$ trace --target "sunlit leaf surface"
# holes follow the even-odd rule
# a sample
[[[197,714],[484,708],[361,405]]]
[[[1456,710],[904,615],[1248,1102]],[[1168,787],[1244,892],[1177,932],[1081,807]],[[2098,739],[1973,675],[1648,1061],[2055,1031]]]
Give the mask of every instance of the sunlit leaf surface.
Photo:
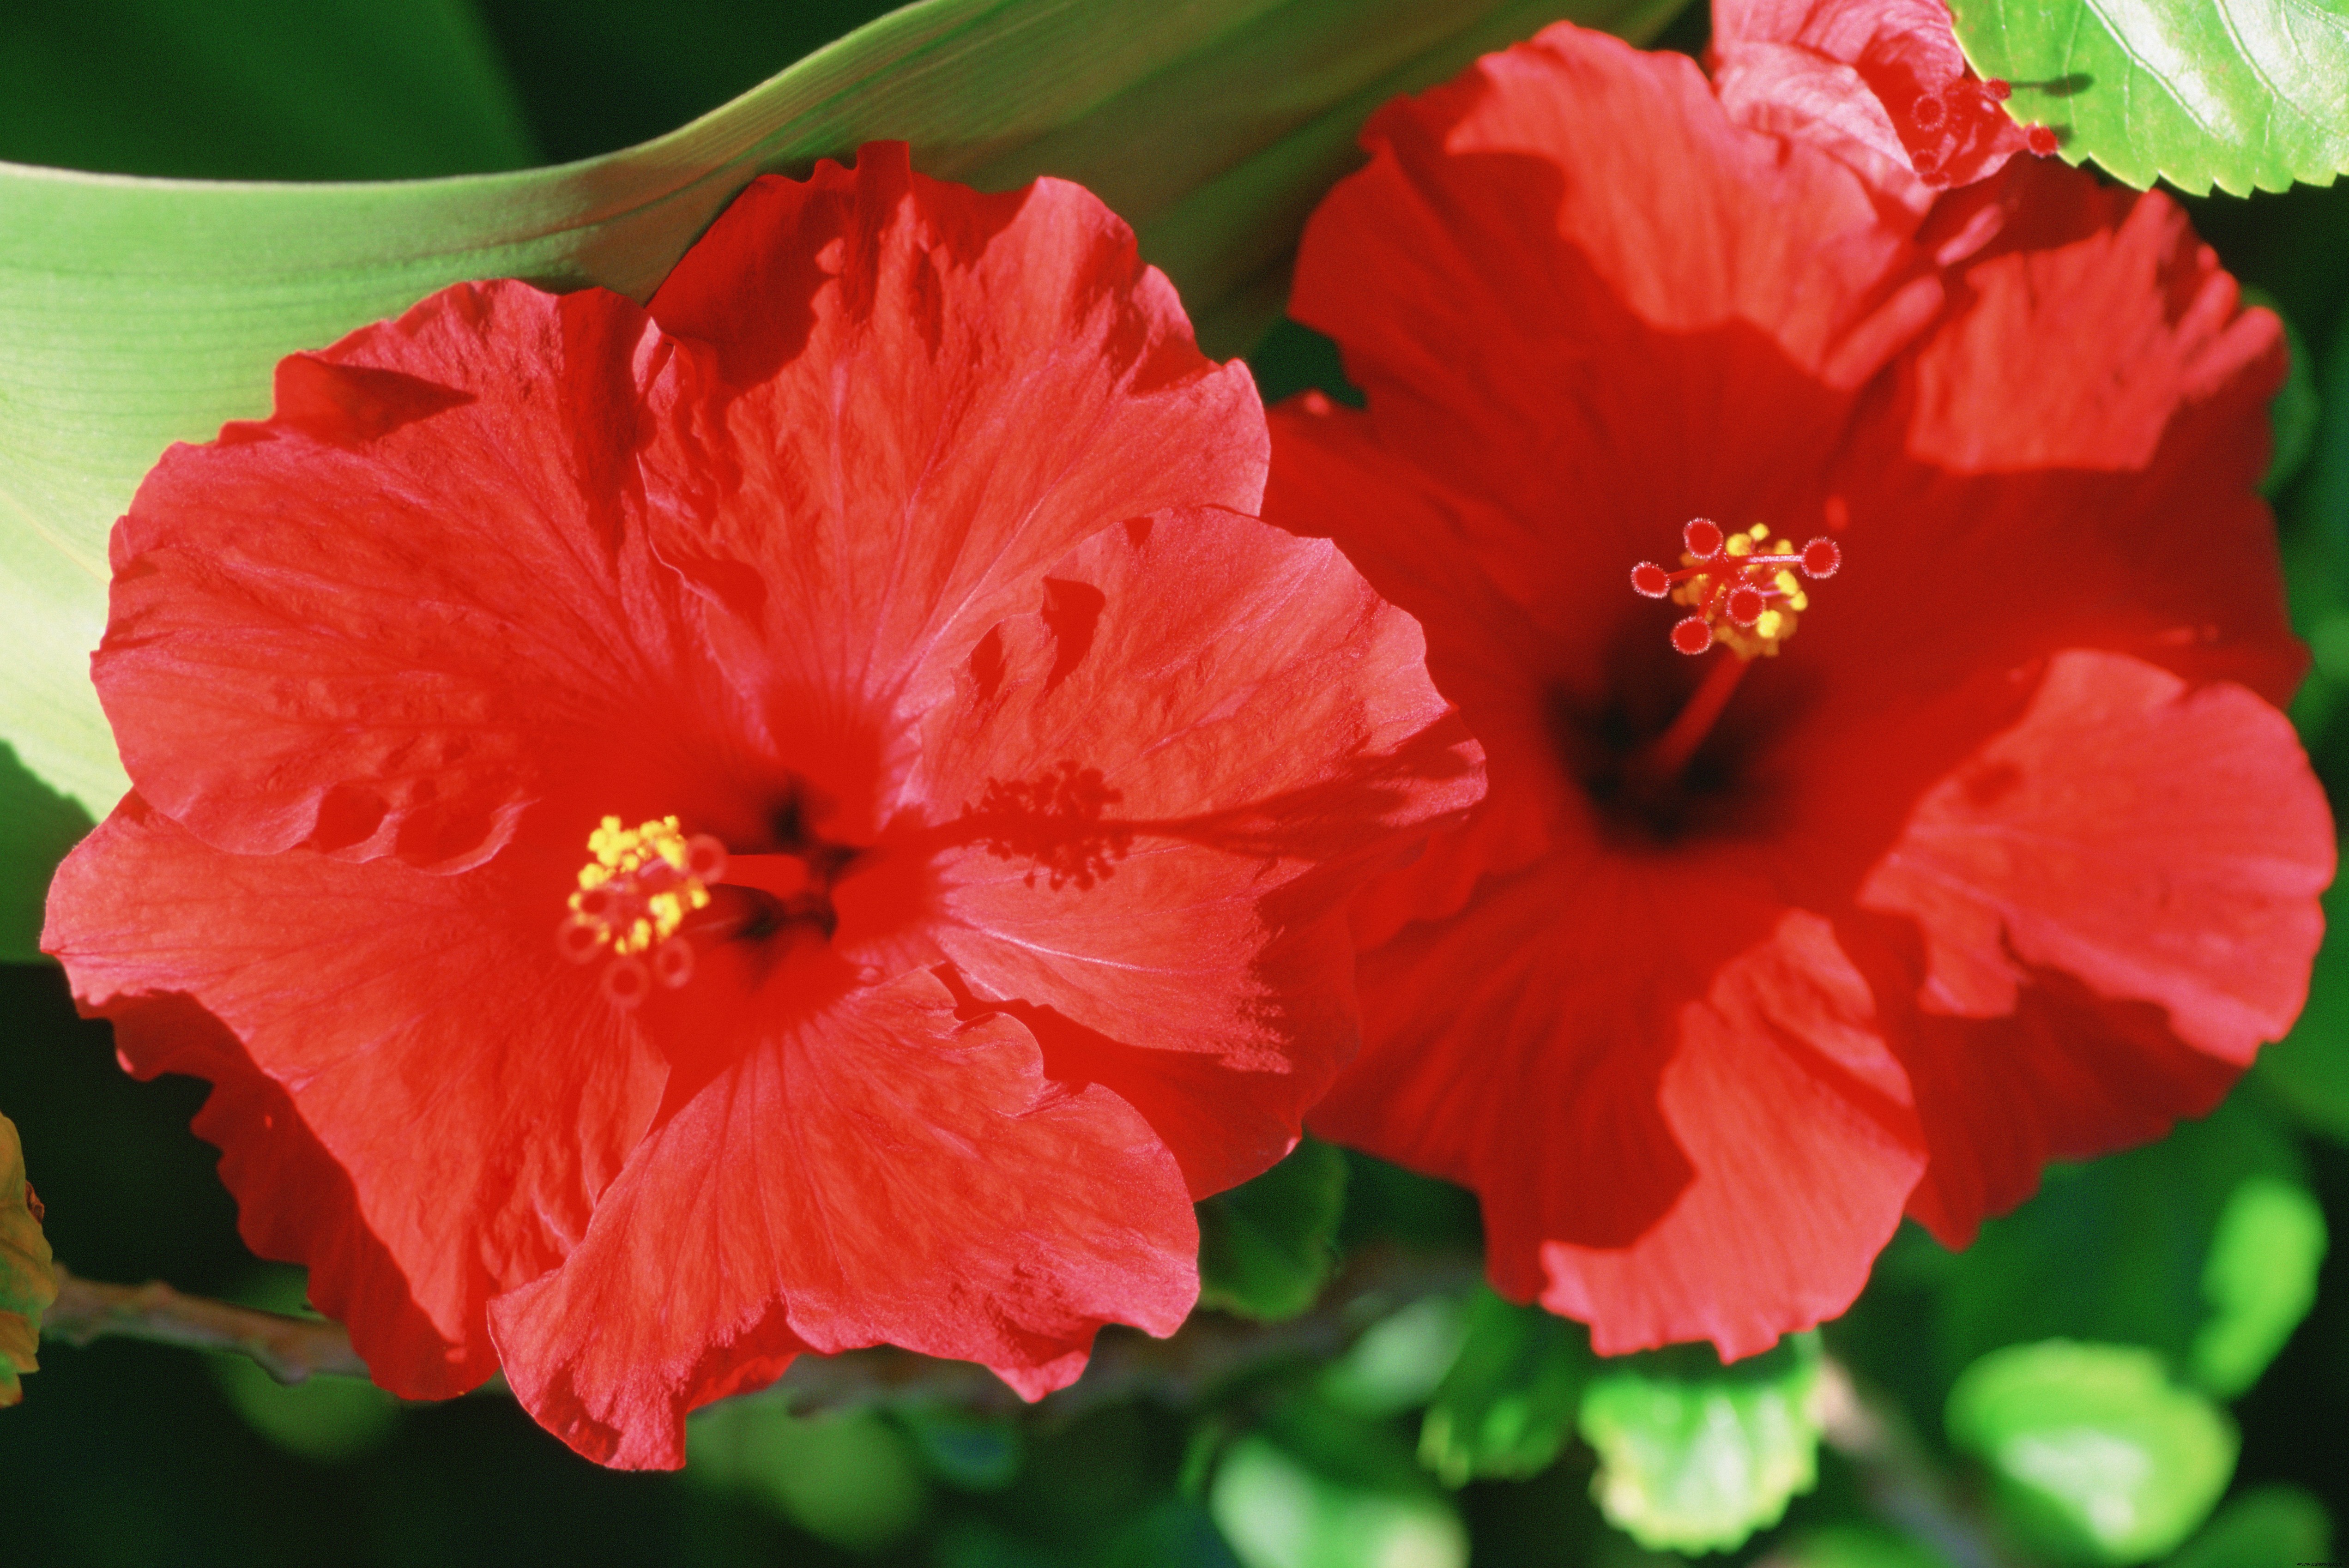
[[[2189,192],[2281,191],[2296,182],[2330,183],[2349,160],[2349,0],[1951,0],[1958,37],[1979,74],[2013,83],[2010,110],[2021,121],[2048,125],[2057,132],[2063,155],[2075,162],[2091,158],[2119,179],[2143,189],[2161,178]]]

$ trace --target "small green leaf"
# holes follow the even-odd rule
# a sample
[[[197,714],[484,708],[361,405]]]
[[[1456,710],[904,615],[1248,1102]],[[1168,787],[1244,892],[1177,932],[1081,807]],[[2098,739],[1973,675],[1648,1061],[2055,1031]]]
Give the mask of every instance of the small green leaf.
[[[2196,1385],[2224,1398],[2249,1391],[2314,1305],[2319,1270],[2328,1246],[2327,1226],[2322,1208],[2305,1186],[2257,1175],[2238,1185],[2228,1196],[2208,1248],[2202,1279],[2202,1295],[2208,1313],[2189,1346],[2185,1364]]]
[[[1522,1478],[1538,1473],[1554,1462],[1574,1424],[1585,1380],[1594,1366],[1585,1328],[1534,1305],[1516,1306],[1482,1286],[1471,1302],[1465,1339],[1423,1421],[1419,1457],[1447,1486],[1457,1487],[1475,1478]]]
[[[2215,185],[2232,194],[2284,190],[2296,181],[2327,185],[2349,162],[2349,0],[2147,0],[2124,5],[2101,0],[1952,0],[1953,21],[1963,52],[1982,77],[2004,77],[2013,88],[2007,109],[2021,122],[2050,125],[2070,161],[2092,157],[2118,179],[2143,189],[2160,177],[2199,195]]]
[[[922,1404],[900,1407],[891,1411],[934,1477],[961,1491],[982,1492],[999,1491],[1017,1479],[1025,1455],[1020,1426],[1007,1418],[980,1416],[943,1405]]]
[[[1346,1163],[1335,1147],[1306,1139],[1282,1161],[1251,1181],[1199,1203],[1201,1305],[1274,1322],[1299,1315],[1312,1305],[1336,1263],[1332,1241],[1344,1206]]]
[[[2191,1541],[2168,1559],[2163,1568],[2280,1568],[2331,1562],[2331,1523],[2323,1505],[2313,1495],[2291,1486],[2270,1486],[2243,1493],[2229,1502]]]
[[[1699,1552],[1733,1549],[1782,1517],[1789,1498],[1816,1485],[1819,1425],[1812,1407],[1821,1362],[1816,1335],[1792,1336],[1766,1353],[1723,1367],[1707,1346],[1685,1346],[1599,1362],[1582,1392],[1578,1429],[1600,1457],[1592,1491],[1607,1519],[1651,1551]]]
[[[1224,1453],[1209,1489],[1208,1511],[1245,1568],[1360,1568],[1363,1564],[1411,1564],[1414,1568],[1464,1568],[1468,1553],[1467,1534],[1454,1509],[1433,1489],[1385,1425],[1358,1421],[1310,1400],[1293,1400],[1260,1432],[1238,1439]]]
[[[2298,327],[2276,297],[2264,289],[2247,287],[2240,291],[2243,304],[2271,310],[2282,325],[2285,335],[2288,365],[2286,379],[2269,405],[2272,446],[2270,466],[2261,480],[2261,493],[2271,500],[2290,485],[2313,450],[2318,434],[2322,412],[2310,350]]]
[[[1170,1498],[1154,1507],[1117,1532],[1099,1559],[1098,1568],[1241,1568],[1205,1508],[1189,1499]]]
[[[1467,1304],[1457,1295],[1434,1295],[1407,1305],[1374,1324],[1316,1379],[1316,1389],[1324,1399],[1348,1413],[1372,1418],[1388,1417],[1425,1405],[1458,1356],[1467,1326]]]
[[[2088,1164],[2050,1167],[2040,1192],[2012,1214],[1988,1223],[1975,1244],[1959,1258],[1940,1295],[1939,1335],[1942,1363],[1951,1373],[2002,1346],[2057,1337],[2140,1345],[2160,1353],[2173,1370],[2221,1398],[2249,1388],[2312,1305],[2326,1240],[2323,1212],[2308,1190],[2299,1150],[2247,1095],[2237,1094],[2204,1120],[2183,1122],[2161,1142]]]
[[[2337,877],[2322,897],[2326,928],[2312,975],[2307,1003],[2287,1038],[2261,1051],[2252,1077],[2310,1129],[2340,1142],[2349,1143],[2349,880]],[[2312,687],[2331,676],[2323,665],[2329,654],[2342,665],[2342,685],[2349,686],[2349,614],[2333,617],[2339,630],[2331,636],[2333,622],[2318,629],[2320,668],[2308,683]]]
[[[1952,1444],[1990,1468],[2002,1511],[2034,1549],[2064,1563],[2131,1564],[2147,1562],[2174,1549],[2200,1523],[2226,1489],[2237,1458],[2240,1438],[2227,1415],[2203,1397],[2170,1384],[2158,1356],[2141,1347],[2051,1341],[1995,1351],[1969,1367],[1951,1393],[1945,1419]]]
[[[401,1407],[395,1397],[362,1378],[316,1375],[296,1385],[281,1385],[245,1357],[223,1354],[209,1357],[211,1373],[232,1406],[250,1428],[275,1448],[321,1464],[339,1464],[360,1459],[384,1446],[400,1423]]]
[[[792,1416],[781,1396],[769,1394],[724,1400],[696,1412],[688,1424],[688,1480],[749,1495],[780,1516],[833,1545],[859,1552],[876,1552],[903,1540],[918,1528],[928,1509],[929,1492],[911,1441],[880,1412],[868,1409],[802,1419]]]
[[[1770,1561],[1788,1568],[1952,1568],[1948,1559],[1916,1538],[1875,1525],[1837,1525],[1810,1532],[1771,1555]]]
[[[50,1249],[41,1227],[37,1201],[28,1180],[16,1128],[5,1116],[0,1114],[0,1408],[21,1401],[20,1374],[37,1370],[36,1352],[41,1315],[57,1297],[57,1284]]]

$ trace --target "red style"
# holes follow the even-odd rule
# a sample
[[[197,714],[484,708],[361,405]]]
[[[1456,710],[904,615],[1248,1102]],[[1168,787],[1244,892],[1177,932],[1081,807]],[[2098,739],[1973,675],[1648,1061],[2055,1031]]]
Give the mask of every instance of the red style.
[[[642,309],[613,294],[465,284],[280,369],[275,414],[165,456],[115,531],[112,621],[94,668],[136,789],[58,876],[46,939],[136,1074],[196,1073],[217,1086],[201,1116],[257,1252],[309,1264],[314,1295],[398,1394],[452,1396],[501,1368],[533,1415],[585,1454],[616,1466],[676,1466],[688,1408],[773,1379],[797,1353],[885,1343],[988,1365],[1031,1398],[1075,1377],[1102,1322],[1170,1333],[1196,1295],[1193,1202],[1277,1161],[1356,1037],[1344,900],[1370,868],[1482,792],[1476,750],[1426,677],[1421,635],[1336,553],[1256,521],[1267,440],[1248,374],[1202,358],[1165,278],[1137,263],[1131,232],[1082,190],[1051,181],[991,196],[913,176],[898,145],[799,182],[754,183]]]
[[[1357,901],[1366,1050],[1309,1120],[1318,1132],[1474,1188],[1483,1199],[1495,1287],[1588,1322],[1603,1354],[1702,1337],[1739,1357],[1845,1309],[1905,1212],[1955,1245],[2033,1189],[2043,1163],[2140,1142],[2209,1108],[2302,1005],[2334,850],[2325,801],[2281,711],[2304,661],[2288,632],[2270,517],[2255,493],[2282,347],[2170,204],[2029,159],[1898,227],[1858,171],[1808,145],[1736,124],[1692,63],[1562,26],[1371,121],[1369,167],[1338,187],[1307,231],[1291,310],[1340,342],[1366,412],[1310,397],[1276,409],[1269,519],[1340,543],[1376,586],[1425,625],[1431,669],[1489,752],[1489,799]]]

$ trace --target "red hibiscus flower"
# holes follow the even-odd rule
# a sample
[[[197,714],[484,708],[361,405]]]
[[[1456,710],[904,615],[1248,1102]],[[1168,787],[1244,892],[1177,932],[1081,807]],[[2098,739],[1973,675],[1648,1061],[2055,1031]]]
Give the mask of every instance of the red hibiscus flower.
[[[1974,77],[1955,40],[1944,0],[1717,0],[1712,51],[1716,91],[1733,119],[1742,124],[1784,133],[1828,150],[1855,168],[1894,205],[1921,214],[1940,190],[1985,179],[2020,150],[2048,156],[2057,148],[2054,131],[2043,127],[2022,128],[2001,107],[2011,94],[2008,83]]]
[[[1812,147],[1733,123],[1693,64],[1562,26],[1371,121],[1369,167],[1339,187],[1308,229],[1292,310],[1340,341],[1366,411],[1309,397],[1276,410],[1268,518],[1337,542],[1427,630],[1431,671],[1488,750],[1492,790],[1480,811],[1358,901],[1365,1049],[1309,1121],[1320,1133],[1474,1187],[1484,1203],[1495,1286],[1590,1323],[1602,1353],[1702,1337],[1742,1356],[1847,1307],[1905,1211],[1953,1245],[2033,1188],[2043,1162],[2141,1141],[2209,1107],[2301,1006],[2334,853],[2325,802],[2278,707],[2299,676],[2268,513],[2253,493],[2282,358],[2274,318],[2249,310],[2172,204],[2030,159],[1933,209],[1910,238],[1852,168]],[[1644,558],[1637,586],[1689,602],[1699,658],[1675,648],[1674,614],[1625,581]]]
[[[46,938],[135,1073],[192,1072],[217,1086],[201,1116],[257,1252],[309,1264],[314,1295],[396,1393],[446,1397],[500,1368],[540,1422],[606,1463],[675,1466],[688,1408],[774,1377],[794,1355],[885,1342],[988,1365],[1030,1398],[1071,1381],[1104,1321],[1171,1332],[1195,1296],[1194,1200],[1275,1161],[1355,1038],[1345,896],[1410,830],[1482,793],[1475,749],[1425,676],[1420,634],[1335,552],[1255,521],[1268,442],[1247,373],[1202,358],[1170,288],[1098,201],[1065,183],[989,196],[913,176],[898,146],[798,183],[760,181],[679,265],[647,310],[614,294],[463,285],[280,369],[274,415],[167,454],[115,532],[112,616],[95,671],[136,789],[59,873]]]

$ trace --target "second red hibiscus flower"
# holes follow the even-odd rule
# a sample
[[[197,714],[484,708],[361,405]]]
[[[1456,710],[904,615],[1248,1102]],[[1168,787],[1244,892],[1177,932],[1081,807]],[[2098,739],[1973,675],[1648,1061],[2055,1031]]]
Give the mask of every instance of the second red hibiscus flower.
[[[1743,1356],[1846,1308],[1904,1212],[1955,1244],[2033,1190],[2043,1162],[2142,1141],[2209,1108],[2301,1006],[2334,851],[2326,804],[2281,711],[2303,663],[2287,630],[2270,518],[2254,493],[2282,346],[2169,205],[2029,158],[1935,201],[1905,170],[1734,122],[1693,64],[1562,26],[1371,121],[1370,167],[1338,188],[1307,232],[1291,313],[1339,339],[1366,412],[1312,398],[1276,410],[1271,519],[1340,542],[1374,583],[1425,624],[1433,673],[1489,751],[1493,792],[1476,816],[1357,903],[1367,1049],[1312,1118],[1321,1132],[1477,1190],[1497,1286],[1589,1323],[1605,1354],[1700,1337]],[[1686,544],[1793,552],[1816,534],[1841,546],[1833,583],[1768,580],[1674,652],[1671,611],[1630,591],[1634,562],[1672,563],[1692,518],[1725,524]],[[1769,593],[1806,606],[1760,636]],[[1868,181],[1899,178],[1915,209]]]

